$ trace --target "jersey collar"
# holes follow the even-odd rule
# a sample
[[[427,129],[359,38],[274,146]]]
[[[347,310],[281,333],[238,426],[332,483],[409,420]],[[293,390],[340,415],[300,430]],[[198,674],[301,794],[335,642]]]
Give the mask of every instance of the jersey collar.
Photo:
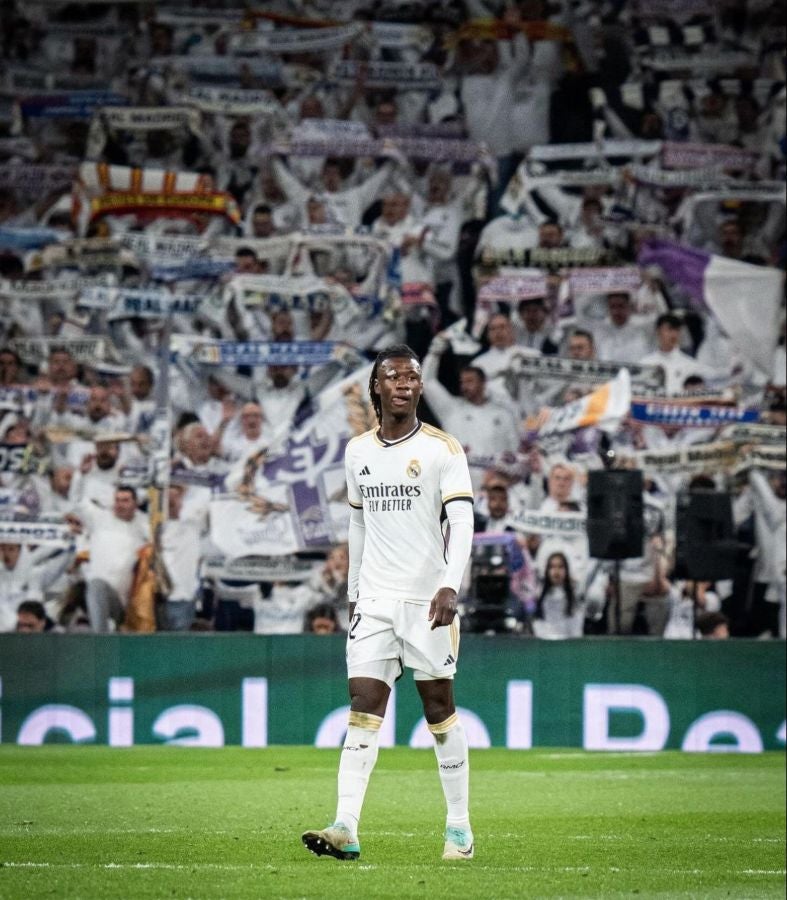
[[[375,441],[380,445],[384,447],[389,447],[396,446],[410,439],[421,430],[422,424],[420,421],[416,420],[416,424],[413,430],[406,435],[393,441],[389,441],[383,438],[381,434],[381,428],[377,429],[374,434]]]

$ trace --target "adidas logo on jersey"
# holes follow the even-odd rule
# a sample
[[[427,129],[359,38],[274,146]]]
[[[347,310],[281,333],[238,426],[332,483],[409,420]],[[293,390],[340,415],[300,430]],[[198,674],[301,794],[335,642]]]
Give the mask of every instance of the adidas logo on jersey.
[[[366,476],[370,476],[371,474],[370,470],[368,466],[364,466],[362,470],[360,471],[359,476],[359,477]]]
[[[448,666],[452,665],[455,661],[455,659],[450,653],[444,663],[444,666]]]

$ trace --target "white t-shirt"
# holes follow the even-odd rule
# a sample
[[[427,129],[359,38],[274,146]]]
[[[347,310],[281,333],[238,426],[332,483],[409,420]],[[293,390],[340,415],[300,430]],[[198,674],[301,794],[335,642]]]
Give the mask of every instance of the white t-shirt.
[[[315,192],[300,182],[279,159],[273,161],[274,173],[287,198],[302,209],[302,221],[306,222],[307,218],[305,209],[309,198],[317,193],[326,206],[330,220],[351,228],[358,227],[365,211],[374,201],[393,172],[394,166],[388,162],[360,185],[335,192]]]
[[[538,243],[538,229],[536,224],[526,217],[506,215],[491,219],[481,232],[478,244],[477,256],[483,259],[485,249],[497,253],[516,252],[536,247]]]
[[[446,566],[446,539],[441,518],[444,504],[452,500],[473,502],[473,493],[466,457],[457,440],[439,429],[419,423],[413,433],[395,442],[384,442],[375,428],[351,440],[344,452],[349,504],[363,510],[365,533],[359,580],[359,600],[383,598],[429,602],[441,585]]]
[[[575,597],[574,611],[571,616],[566,615],[566,596],[564,588],[559,587],[552,587],[543,598],[542,609],[542,618],[533,620],[533,628],[535,636],[542,639],[558,639],[583,637],[584,607]]]
[[[254,604],[255,616],[254,631],[258,634],[295,634],[303,632],[304,617],[312,602],[312,595],[307,585],[275,583],[268,597],[258,597]]]
[[[601,323],[596,323],[591,326],[598,359],[605,361],[624,362],[641,362],[643,356],[652,350],[652,342],[645,327],[631,320],[622,326],[617,326],[608,320]]]
[[[161,548],[163,561],[172,583],[172,590],[168,598],[173,601],[194,600],[199,586],[199,566],[202,553],[202,537],[205,531],[206,520],[204,516],[194,518],[168,519],[163,523],[161,534]]]
[[[27,547],[23,545],[16,566],[12,569],[7,569],[4,564],[0,561],[0,632],[9,632],[14,631],[16,626],[18,605],[25,600],[43,600],[43,595],[39,578],[34,568],[32,555]]]
[[[645,356],[642,360],[643,365],[657,365],[663,367],[665,374],[665,387],[667,394],[676,394],[683,390],[683,385],[686,378],[693,375],[697,375],[704,378],[713,375],[692,357],[684,353],[678,347],[667,354],[658,350]]]
[[[80,508],[79,515],[87,527],[89,539],[88,543],[90,556],[86,577],[104,580],[118,593],[122,601],[125,602],[132,583],[133,570],[137,557],[137,551],[150,540],[148,519],[138,511],[130,522],[118,519],[111,510],[105,510],[91,504]]]

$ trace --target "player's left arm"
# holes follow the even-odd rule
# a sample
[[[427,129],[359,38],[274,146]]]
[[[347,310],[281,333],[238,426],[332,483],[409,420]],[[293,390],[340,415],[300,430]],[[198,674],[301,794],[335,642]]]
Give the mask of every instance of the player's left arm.
[[[446,513],[450,527],[450,534],[447,551],[447,562],[442,584],[432,599],[428,617],[433,629],[440,626],[451,624],[456,613],[458,593],[471,552],[474,531],[473,506],[468,498],[455,500],[446,504]]]
[[[431,601],[428,618],[434,628],[451,624],[456,614],[458,593],[471,552],[474,529],[473,508],[473,491],[465,454],[460,449],[448,457],[441,473],[441,495],[449,525],[446,567],[440,587]]]

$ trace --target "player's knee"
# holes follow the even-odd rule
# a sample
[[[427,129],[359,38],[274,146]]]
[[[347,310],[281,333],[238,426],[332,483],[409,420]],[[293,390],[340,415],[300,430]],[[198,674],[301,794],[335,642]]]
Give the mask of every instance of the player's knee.
[[[384,717],[390,690],[384,682],[377,682],[371,679],[353,679],[350,688],[351,703],[350,707],[353,712],[364,713]]]
[[[437,725],[447,721],[455,714],[455,708],[453,702],[450,698],[423,698],[423,702],[424,716],[428,725]]]

